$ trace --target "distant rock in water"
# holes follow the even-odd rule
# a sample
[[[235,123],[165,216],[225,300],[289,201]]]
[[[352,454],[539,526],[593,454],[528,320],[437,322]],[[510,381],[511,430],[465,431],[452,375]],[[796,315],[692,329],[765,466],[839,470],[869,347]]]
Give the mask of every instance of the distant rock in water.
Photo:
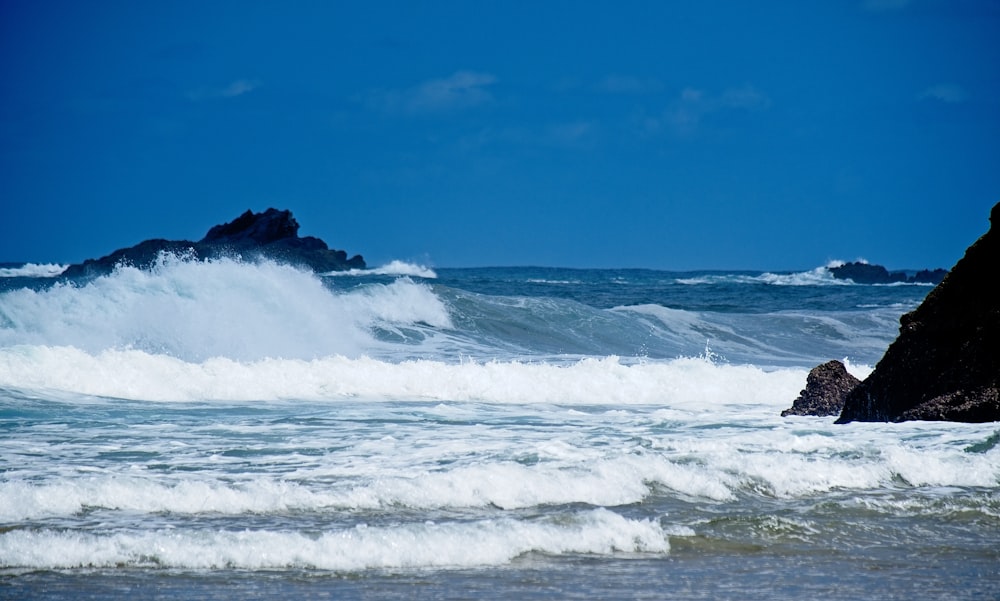
[[[109,273],[120,263],[130,264],[142,269],[149,269],[163,252],[206,258],[239,256],[262,257],[290,264],[308,267],[318,272],[340,271],[367,268],[364,260],[359,254],[348,259],[346,251],[330,249],[320,238],[298,236],[299,224],[288,210],[270,208],[262,213],[247,211],[231,222],[212,227],[203,239],[197,242],[156,239],[147,240],[128,248],[120,249],[98,259],[89,259],[80,264],[72,265],[63,272],[64,277],[92,276]]]
[[[1000,421],[1000,288],[997,284],[1000,269],[1000,202],[991,209],[991,229],[968,248],[964,256],[944,279],[915,310],[902,316],[899,336],[890,346],[871,374],[848,395],[838,423],[869,421],[939,420],[969,422]]]
[[[939,284],[948,272],[944,269],[922,270],[910,275],[903,271],[890,272],[884,266],[860,262],[852,262],[833,267],[827,268],[836,279],[849,279],[858,284],[920,283]]]
[[[861,382],[848,372],[841,361],[832,360],[812,369],[808,375],[806,387],[795,400],[791,408],[782,412],[780,416],[831,416],[841,414],[847,394]]]
[[[908,282],[915,283],[920,283],[939,284],[945,277],[948,273],[948,271],[941,268],[931,270],[920,270],[915,275],[908,278]]]

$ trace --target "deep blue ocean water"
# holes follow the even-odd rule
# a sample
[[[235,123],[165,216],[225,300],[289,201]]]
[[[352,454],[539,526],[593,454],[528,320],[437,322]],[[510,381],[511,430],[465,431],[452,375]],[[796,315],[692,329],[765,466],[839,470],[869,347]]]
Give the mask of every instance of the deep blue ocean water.
[[[62,281],[59,266],[0,265],[0,598],[291,598],[1000,599],[1000,425],[920,422],[837,425],[832,418],[779,417],[803,387],[810,367],[839,358],[860,378],[868,374],[897,333],[899,316],[916,307],[932,288],[918,285],[870,286],[835,280],[822,268],[803,273],[687,272],[529,268],[434,269],[397,262],[368,272],[318,275],[271,263],[193,262],[167,257],[150,273],[127,268],[88,281]]]

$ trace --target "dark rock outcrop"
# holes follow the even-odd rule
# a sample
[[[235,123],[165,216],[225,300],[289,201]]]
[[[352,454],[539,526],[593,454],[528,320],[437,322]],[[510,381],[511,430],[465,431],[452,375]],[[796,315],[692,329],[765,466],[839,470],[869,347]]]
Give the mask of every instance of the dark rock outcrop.
[[[966,250],[965,255],[916,310],[902,316],[899,336],[889,347],[871,375],[848,394],[843,410],[837,422],[868,421],[940,420],[970,422],[1000,421],[1000,285],[1000,231],[1000,202],[992,208],[990,230]]]
[[[293,238],[297,238],[299,225],[288,210],[280,211],[269,207],[264,213],[254,214],[250,209],[231,222],[212,227],[200,242],[202,244],[234,244],[265,245]]]
[[[908,281],[912,283],[920,283],[939,284],[944,278],[947,275],[948,271],[940,268],[932,270],[921,270],[909,278]]]
[[[939,284],[947,273],[945,269],[921,270],[910,276],[905,271],[888,271],[884,266],[860,262],[851,262],[836,266],[827,268],[836,279],[851,280],[858,284],[922,283]]]
[[[146,240],[132,247],[117,250],[99,259],[89,259],[80,264],[72,265],[63,272],[63,277],[93,276],[109,273],[119,264],[129,264],[142,269],[149,269],[163,252],[198,258],[241,257],[252,258],[261,257],[313,269],[318,272],[340,271],[351,269],[363,269],[367,266],[360,254],[348,259],[346,251],[330,249],[320,238],[298,236],[299,224],[288,210],[270,208],[262,213],[247,211],[231,222],[215,226],[198,242],[157,239]]]
[[[795,400],[791,408],[780,413],[782,417],[791,415],[800,416],[831,416],[841,414],[847,394],[861,382],[847,371],[843,363],[839,361],[833,360],[812,369],[808,375],[806,387]]]
[[[834,277],[838,279],[849,279],[859,284],[876,284],[900,282],[907,282],[906,274],[902,272],[896,272],[890,273],[884,266],[858,262],[851,262],[838,266],[828,268]]]

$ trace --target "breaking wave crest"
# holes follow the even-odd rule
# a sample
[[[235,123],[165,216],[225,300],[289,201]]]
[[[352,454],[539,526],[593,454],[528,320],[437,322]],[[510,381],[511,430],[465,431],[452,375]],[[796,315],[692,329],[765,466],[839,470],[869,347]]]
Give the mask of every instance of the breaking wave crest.
[[[98,534],[53,530],[17,530],[0,534],[0,564],[9,567],[80,568],[141,567],[200,569],[234,568],[239,569],[279,569],[296,568],[341,571],[407,568],[458,568],[506,564],[525,553],[576,554],[666,553],[670,550],[667,535],[658,523],[647,520],[631,520],[601,508],[553,519],[541,518],[532,520],[500,519],[445,523],[422,522],[390,526],[359,526],[315,532],[286,532],[243,530],[155,530]]]
[[[427,286],[402,278],[387,284],[376,283],[345,292],[332,291],[314,274],[271,262],[246,263],[234,260],[191,261],[164,254],[150,272],[121,265],[112,274],[81,284],[65,282],[44,290],[17,289],[0,295],[0,346],[33,345],[74,348],[93,355],[108,350],[134,350],[173,357],[183,361],[199,361],[216,356],[239,360],[254,360],[268,357],[309,358],[333,355],[356,356],[379,347],[378,332],[393,332],[402,327],[449,328],[452,324],[446,308]]]

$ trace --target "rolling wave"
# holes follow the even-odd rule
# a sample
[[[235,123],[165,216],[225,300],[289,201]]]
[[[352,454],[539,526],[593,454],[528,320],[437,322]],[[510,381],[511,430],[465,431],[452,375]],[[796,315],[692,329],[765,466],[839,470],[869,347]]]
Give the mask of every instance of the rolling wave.
[[[268,357],[311,358],[334,355],[357,356],[381,346],[377,333],[399,333],[401,327],[419,324],[432,328],[447,328],[452,325],[447,310],[430,289],[402,277],[388,284],[373,284],[344,293],[333,292],[314,274],[271,262],[245,263],[232,260],[188,261],[165,254],[150,272],[122,265],[112,273],[79,285],[70,281],[42,290],[19,289],[0,294],[0,348],[23,344],[73,347],[92,354],[111,349],[132,349],[194,362],[217,356],[246,361]]]
[[[43,264],[27,263],[25,264],[0,267],[0,278],[11,278],[15,277],[32,278],[47,278],[59,276],[65,271],[68,265],[58,264]]]

